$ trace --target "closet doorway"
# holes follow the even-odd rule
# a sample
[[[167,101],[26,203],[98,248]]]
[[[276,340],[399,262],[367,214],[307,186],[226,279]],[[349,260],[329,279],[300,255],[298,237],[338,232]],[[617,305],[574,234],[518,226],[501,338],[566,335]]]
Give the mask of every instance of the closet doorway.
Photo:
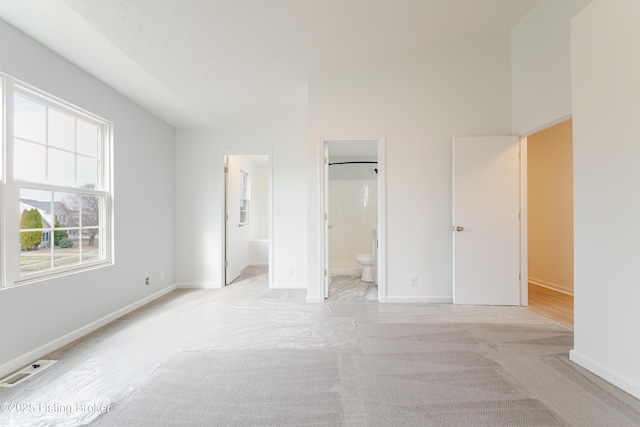
[[[527,186],[526,190],[527,200],[528,305],[532,310],[573,328],[573,286],[574,282],[573,269],[574,265],[573,208],[573,149],[572,120],[567,120],[538,132],[527,137],[526,148]]]

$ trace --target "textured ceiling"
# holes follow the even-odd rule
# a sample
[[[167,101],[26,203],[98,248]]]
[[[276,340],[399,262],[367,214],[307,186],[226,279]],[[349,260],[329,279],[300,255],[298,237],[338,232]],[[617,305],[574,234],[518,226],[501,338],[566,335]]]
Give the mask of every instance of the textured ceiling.
[[[313,76],[343,71],[411,54],[434,45],[509,29],[539,0],[96,0],[1,0],[0,17],[15,26],[177,127],[214,127],[231,121],[284,109],[306,101],[306,84]]]

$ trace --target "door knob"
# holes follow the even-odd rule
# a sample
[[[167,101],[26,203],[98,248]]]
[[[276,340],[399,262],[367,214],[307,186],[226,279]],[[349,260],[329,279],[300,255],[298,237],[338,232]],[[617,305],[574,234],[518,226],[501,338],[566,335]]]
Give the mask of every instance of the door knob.
[[[461,226],[457,226],[456,229],[456,231],[460,232],[464,231],[464,227]]]

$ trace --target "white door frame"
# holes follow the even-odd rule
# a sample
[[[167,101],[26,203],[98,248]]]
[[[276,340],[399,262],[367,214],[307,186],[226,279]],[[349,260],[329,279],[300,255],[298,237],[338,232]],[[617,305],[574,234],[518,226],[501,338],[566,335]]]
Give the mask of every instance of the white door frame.
[[[520,140],[520,306],[528,306],[528,213],[528,207],[527,200],[528,196],[527,187],[527,179],[528,175],[527,162],[527,137],[521,137]]]
[[[318,283],[322,285],[321,298],[324,303],[324,289],[325,277],[329,268],[328,261],[325,257],[325,251],[328,244],[327,239],[325,215],[327,211],[325,202],[328,191],[325,184],[328,171],[328,164],[324,161],[327,143],[343,143],[376,142],[377,146],[378,176],[378,219],[377,223],[378,245],[377,279],[378,283],[378,299],[379,303],[385,303],[387,294],[386,283],[386,216],[385,177],[386,173],[385,154],[385,137],[319,137],[317,146],[319,163],[318,168],[319,174],[318,179],[320,190],[318,198],[320,231],[318,253],[318,260],[319,270]]]
[[[273,150],[269,149],[224,149],[219,151],[218,161],[216,162],[219,168],[219,172],[221,177],[220,198],[221,221],[220,228],[220,234],[221,238],[219,244],[220,262],[219,269],[220,273],[219,280],[221,287],[225,287],[225,276],[226,224],[225,216],[226,202],[226,195],[224,170],[225,164],[225,156],[235,156],[264,155],[268,156],[268,231],[269,237],[268,250],[269,254],[268,261],[268,284],[269,288],[273,288],[273,277],[274,273],[273,264],[273,249],[274,245],[273,220]]]

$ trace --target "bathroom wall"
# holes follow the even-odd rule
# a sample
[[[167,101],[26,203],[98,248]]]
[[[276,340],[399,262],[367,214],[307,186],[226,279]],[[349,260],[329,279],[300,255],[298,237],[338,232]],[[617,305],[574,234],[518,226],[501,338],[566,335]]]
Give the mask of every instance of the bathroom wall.
[[[374,171],[375,165],[371,164],[351,164],[329,166],[329,223],[333,228],[329,230],[329,264],[330,274],[360,274],[362,267],[355,259],[357,254],[364,253],[373,253],[373,231],[377,226],[377,208],[378,204],[376,175]],[[340,157],[331,157],[329,162],[354,161],[354,158]],[[358,158],[359,161],[376,161],[372,158]]]

